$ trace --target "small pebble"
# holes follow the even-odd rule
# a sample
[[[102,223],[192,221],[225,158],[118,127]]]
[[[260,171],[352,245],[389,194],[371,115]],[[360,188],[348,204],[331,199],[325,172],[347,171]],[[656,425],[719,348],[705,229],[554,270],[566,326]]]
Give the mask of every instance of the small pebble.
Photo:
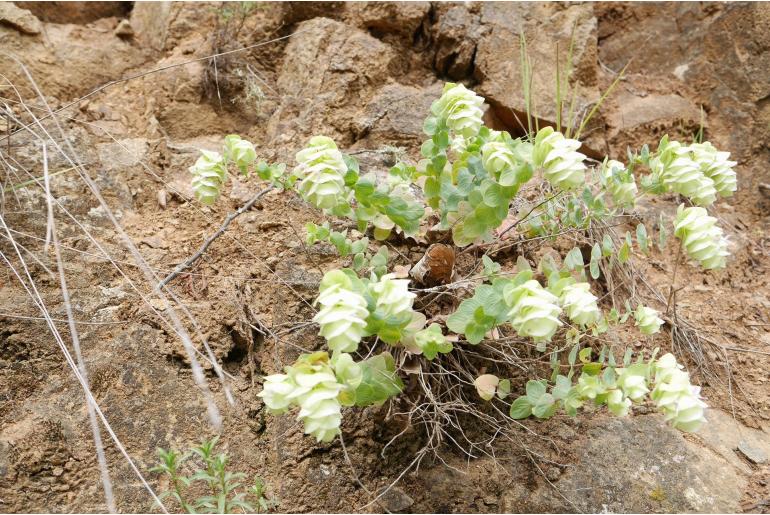
[[[768,457],[766,453],[761,449],[756,446],[751,444],[745,440],[741,440],[738,445],[738,451],[742,453],[748,460],[755,464],[760,465],[768,462]]]
[[[128,19],[122,19],[117,26],[114,32],[115,36],[126,39],[134,37],[134,31]]]
[[[159,205],[162,209],[166,209],[167,205],[167,193],[165,189],[160,189],[157,193],[157,201]]]

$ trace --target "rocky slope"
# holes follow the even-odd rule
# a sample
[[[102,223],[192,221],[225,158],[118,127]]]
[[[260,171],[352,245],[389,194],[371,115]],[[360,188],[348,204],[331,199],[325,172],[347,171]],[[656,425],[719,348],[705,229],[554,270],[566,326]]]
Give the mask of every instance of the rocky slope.
[[[769,7],[760,3],[571,4],[483,3],[263,3],[243,16],[226,16],[220,3],[73,3],[67,8],[31,2],[0,3],[1,105],[29,123],[19,98],[39,117],[48,106],[65,109],[42,123],[56,141],[80,158],[118,220],[153,270],[162,275],[191,254],[224,217],[260,188],[255,180],[234,181],[221,203],[209,210],[190,200],[188,171],[199,148],[218,148],[223,135],[236,132],[259,143],[261,158],[290,161],[311,135],[324,133],[352,152],[399,145],[412,160],[419,154],[424,114],[446,80],[461,81],[488,98],[487,123],[520,135],[526,110],[522,89],[519,37],[523,30],[534,64],[535,112],[541,123],[554,122],[556,55],[563,64],[574,33],[572,84],[578,113],[586,112],[626,64],[626,74],[593,121],[584,141],[589,154],[623,159],[627,146],[654,144],[664,134],[687,139],[704,123],[706,137],[738,159],[739,193],[716,209],[731,239],[733,256],[727,270],[705,274],[691,268],[680,272],[687,289],[678,308],[714,342],[703,349],[712,371],[693,369],[713,409],[703,433],[683,436],[651,413],[617,421],[598,411],[575,420],[528,421],[520,443],[500,444],[495,457],[470,458],[447,448],[443,463],[423,463],[417,474],[407,474],[378,504],[368,505],[373,493],[393,482],[410,462],[419,438],[405,438],[383,451],[385,444],[403,428],[382,409],[368,408],[345,417],[343,431],[350,460],[364,488],[354,479],[339,442],[320,446],[303,436],[291,417],[266,417],[258,400],[259,378],[322,342],[306,327],[285,333],[278,342],[262,336],[260,328],[285,329],[308,320],[321,271],[336,262],[333,254],[303,249],[303,224],[320,216],[291,195],[270,194],[255,209],[239,218],[191,273],[172,284],[198,324],[184,323],[207,340],[228,374],[236,401],[231,407],[209,365],[209,385],[224,416],[223,441],[236,468],[266,478],[283,511],[689,511],[767,511],[770,494],[770,274],[770,71]],[[73,217],[61,216],[62,246],[92,388],[114,430],[143,473],[154,463],[156,447],[185,446],[213,434],[181,341],[138,295],[150,290],[99,202],[53,144],[48,158],[53,196]],[[83,396],[33,302],[8,271],[0,280],[0,511],[103,511],[105,507]],[[52,254],[44,250],[47,205],[39,188],[23,187],[4,191],[3,218],[30,253],[30,269],[53,316],[65,320]],[[3,187],[43,175],[40,142],[22,130],[0,140]],[[118,450],[110,443],[107,454],[120,512],[156,509]],[[674,256],[656,254],[640,269],[659,289],[668,286]],[[363,167],[382,170],[389,162],[383,153],[360,153]],[[660,208],[676,205],[674,197],[648,207],[651,224]],[[639,345],[672,348],[663,337]],[[99,247],[103,245],[121,271],[105,260]],[[81,98],[108,81],[119,81],[86,98]],[[13,250],[4,236],[0,248],[6,256]],[[0,121],[4,133],[20,124]],[[41,98],[19,63],[34,77]]]

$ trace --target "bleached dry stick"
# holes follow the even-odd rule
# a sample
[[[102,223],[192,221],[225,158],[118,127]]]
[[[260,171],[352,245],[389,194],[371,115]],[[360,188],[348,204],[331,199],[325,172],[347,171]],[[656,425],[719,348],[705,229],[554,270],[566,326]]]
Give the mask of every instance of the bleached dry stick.
[[[232,221],[239,216],[250,209],[267,193],[273,189],[271,185],[256,194],[247,202],[236,211],[228,215],[218,230],[209,237],[205,241],[198,251],[176,267],[172,272],[159,282],[157,288],[160,289],[166,286],[172,280],[177,277],[180,273],[198,260],[207,250],[210,245],[225,232]]]

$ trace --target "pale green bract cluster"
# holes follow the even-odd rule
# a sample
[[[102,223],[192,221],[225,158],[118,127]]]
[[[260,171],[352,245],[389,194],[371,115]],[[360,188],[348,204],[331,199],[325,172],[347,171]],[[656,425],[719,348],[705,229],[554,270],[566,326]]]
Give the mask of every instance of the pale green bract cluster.
[[[201,150],[201,155],[189,170],[193,176],[192,181],[192,187],[195,197],[202,203],[206,205],[213,205],[220,195],[222,187],[227,179],[227,169],[225,160],[219,152]]]
[[[598,322],[601,317],[601,312],[597,305],[597,297],[590,292],[590,285],[585,282],[580,282],[564,287],[559,300],[569,319],[580,326],[585,327]]]
[[[501,141],[491,141],[484,144],[481,149],[482,158],[482,162],[485,169],[499,177],[502,172],[506,170],[518,167],[517,158],[507,144]]]
[[[322,307],[312,320],[320,325],[320,335],[326,338],[329,348],[335,352],[352,352],[356,350],[361,339],[366,333],[366,319],[369,315],[366,298],[353,290],[350,278],[340,271],[335,270],[326,274],[321,283],[319,296],[316,301]]]
[[[649,388],[647,387],[645,374],[638,372],[636,368],[630,367],[631,368],[617,369],[618,377],[617,383],[619,388],[623,391],[624,396],[633,401],[641,401],[645,395],[649,393]]]
[[[554,131],[552,127],[545,127],[538,132],[535,138],[533,154],[534,165],[543,169],[545,179],[554,186],[564,190],[576,189],[585,183],[585,172],[587,168],[584,162],[586,156],[576,150],[582,145],[578,140],[566,138],[562,133]]]
[[[408,287],[410,281],[405,279],[395,279],[393,274],[386,274],[380,278],[380,280],[370,285],[371,291],[376,299],[376,307],[385,317],[398,319],[407,316],[411,321],[412,305],[416,294],[410,292]]]
[[[632,367],[616,369],[617,378],[615,384],[616,388],[610,389],[607,393],[607,407],[615,416],[626,416],[629,412],[633,402],[640,402],[649,392],[645,373],[640,369],[643,367],[631,366]],[[591,376],[595,378],[598,376]]]
[[[639,329],[642,334],[649,335],[659,332],[661,325],[665,322],[658,316],[659,314],[655,309],[639,304],[638,309],[634,312],[635,324]]]
[[[345,184],[345,176],[347,168],[341,153],[332,139],[324,136],[314,136],[310,141],[307,147],[297,153],[296,160],[298,164],[294,171],[294,175],[298,177],[299,181],[297,188],[304,200],[320,209],[330,210],[341,204],[347,204],[350,200],[351,195]]]
[[[447,83],[440,98],[431,105],[431,113],[435,116],[444,120],[450,130],[466,139],[476,136],[483,123],[482,119],[484,98],[460,84]]]
[[[651,396],[657,407],[664,412],[666,420],[670,422],[674,427],[687,432],[697,431],[705,422],[704,411],[707,406],[701,399],[699,393],[701,388],[691,385],[688,373],[682,370],[683,366],[677,363],[675,357],[669,353],[661,357],[657,362],[655,368],[655,387]]]
[[[570,321],[583,328],[593,325],[601,319],[602,315],[597,303],[597,297],[590,292],[590,285],[585,282],[575,282],[569,278],[569,284],[559,287],[558,296],[542,286],[534,278],[517,285],[513,284],[504,290],[503,296],[507,304],[511,307],[508,314],[511,324],[519,336],[530,337],[538,344],[538,350],[545,351],[545,342],[550,342],[556,331],[564,324],[558,319],[563,309]]]
[[[224,156],[226,160],[234,162],[244,176],[247,172],[249,167],[255,162],[257,157],[256,150],[253,144],[237,135],[229,135],[225,137],[224,146]]]
[[[537,280],[529,280],[524,283],[506,290],[504,294],[505,301],[511,308],[508,314],[512,326],[520,336],[531,337],[537,343],[540,350],[545,350],[545,342],[550,341],[562,323],[559,318],[562,309],[558,306],[559,299],[541,286]]]
[[[453,348],[452,344],[446,338],[443,334],[440,326],[434,323],[427,328],[419,331],[415,333],[413,339],[415,348],[424,355],[427,359],[431,360],[435,358],[439,353],[444,354],[451,352]]]
[[[615,160],[606,160],[602,165],[600,171],[602,184],[609,192],[616,206],[628,208],[633,208],[635,204],[638,189],[633,174],[626,167],[623,163]]]
[[[692,152],[693,159],[698,163],[703,174],[711,179],[714,183],[714,187],[719,195],[725,197],[731,196],[737,189],[737,176],[733,168],[738,163],[729,160],[730,153],[718,151],[709,141],[704,143],[692,143],[689,148]]]
[[[716,195],[729,196],[737,189],[737,177],[732,167],[737,163],[729,160],[729,152],[720,152],[710,143],[695,143],[687,147],[676,141],[669,141],[664,138],[656,154],[650,161],[650,167],[656,180],[669,190],[687,197],[699,206],[710,206],[716,199]]]
[[[727,240],[724,235],[722,229],[716,226],[716,218],[707,215],[706,209],[699,207],[684,208],[684,205],[680,205],[674,222],[675,234],[680,239],[689,257],[698,262],[706,269],[724,268],[726,264],[726,258],[729,254],[727,250]]]
[[[654,177],[668,189],[689,198],[697,205],[710,205],[716,200],[716,191],[713,180],[703,174],[698,163],[694,161],[689,148],[675,141],[665,143],[659,147],[658,154],[651,159],[650,166]]]
[[[529,180],[531,176],[530,167],[525,156],[522,152],[515,151],[525,146],[525,145],[519,141],[516,150],[506,141],[498,139],[486,143],[481,147],[482,163],[484,169],[491,173],[502,187],[509,187],[519,185],[524,183]]]
[[[614,369],[609,378],[596,374],[583,373],[578,380],[576,392],[581,400],[587,399],[599,403],[605,402],[609,410],[616,416],[626,416],[634,402],[640,402],[650,391],[648,387],[646,373],[648,366],[636,364],[625,368]]]
[[[341,420],[341,404],[338,397],[345,385],[339,383],[334,371],[328,362],[327,353],[317,353],[309,355],[305,355],[293,365],[285,368],[286,373],[266,376],[263,390],[258,396],[262,397],[268,409],[274,413],[284,413],[293,405],[299,406],[300,410],[297,419],[303,422],[305,434],[312,434],[319,442],[329,442],[338,434]]]

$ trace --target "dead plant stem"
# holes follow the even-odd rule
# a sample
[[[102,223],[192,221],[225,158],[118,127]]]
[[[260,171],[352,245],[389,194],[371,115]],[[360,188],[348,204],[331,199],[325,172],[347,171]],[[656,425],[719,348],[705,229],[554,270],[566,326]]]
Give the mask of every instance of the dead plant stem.
[[[680,261],[682,245],[680,244],[677,249],[671,283],[669,289],[669,294],[666,307],[666,315],[668,315],[672,306],[672,302],[673,300],[674,311],[675,313],[676,293],[676,280],[679,262]],[[673,317],[676,319],[676,316]]]
[[[239,216],[250,209],[266,194],[274,188],[272,186],[268,186],[256,194],[235,212],[229,214],[217,231],[207,238],[198,251],[176,267],[171,273],[158,283],[157,289],[165,287],[170,281],[177,277],[180,273],[198,260],[207,250],[211,244],[225,232],[232,221]]]

